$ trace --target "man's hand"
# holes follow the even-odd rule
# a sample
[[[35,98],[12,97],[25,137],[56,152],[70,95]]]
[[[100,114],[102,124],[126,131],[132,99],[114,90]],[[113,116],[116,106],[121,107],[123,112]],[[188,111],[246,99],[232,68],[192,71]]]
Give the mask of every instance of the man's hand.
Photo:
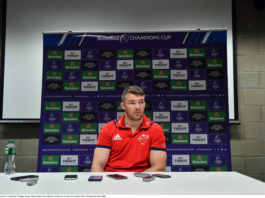
[[[104,172],[104,169],[108,161],[110,152],[110,149],[104,148],[95,148],[93,160],[92,165],[91,172]]]

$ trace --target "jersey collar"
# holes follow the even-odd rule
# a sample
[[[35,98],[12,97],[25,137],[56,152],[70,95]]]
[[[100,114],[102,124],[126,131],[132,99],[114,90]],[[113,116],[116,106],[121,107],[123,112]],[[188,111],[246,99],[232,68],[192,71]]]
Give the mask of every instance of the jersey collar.
[[[143,120],[141,126],[141,128],[145,129],[150,127],[152,122],[144,115]],[[122,128],[126,128],[124,123],[125,115],[125,113],[123,116],[118,119],[116,126]]]

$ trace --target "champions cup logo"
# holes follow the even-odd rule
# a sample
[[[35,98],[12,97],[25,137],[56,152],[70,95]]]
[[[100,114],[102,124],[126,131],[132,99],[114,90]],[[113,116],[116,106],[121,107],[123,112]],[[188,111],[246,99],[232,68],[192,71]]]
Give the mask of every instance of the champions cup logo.
[[[128,34],[124,34],[120,36],[120,43],[123,44],[127,43],[130,37]]]

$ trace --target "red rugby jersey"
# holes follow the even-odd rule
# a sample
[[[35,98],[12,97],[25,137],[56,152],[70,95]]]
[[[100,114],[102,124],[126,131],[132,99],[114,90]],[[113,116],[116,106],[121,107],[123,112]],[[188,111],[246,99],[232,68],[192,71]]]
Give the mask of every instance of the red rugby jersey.
[[[109,172],[141,172],[150,167],[150,150],[159,150],[166,151],[165,137],[162,129],[157,123],[150,121],[145,115],[142,123],[138,128],[132,136],[132,130],[124,125],[124,121],[125,115],[124,115],[117,120],[114,120],[107,123],[105,125],[100,132],[96,146],[97,147],[110,149],[110,156],[104,171]]]

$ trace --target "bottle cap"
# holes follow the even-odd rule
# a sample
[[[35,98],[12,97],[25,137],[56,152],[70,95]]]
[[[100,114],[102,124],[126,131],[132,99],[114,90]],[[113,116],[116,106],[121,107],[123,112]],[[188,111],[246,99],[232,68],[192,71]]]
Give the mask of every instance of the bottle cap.
[[[10,139],[9,142],[10,143],[14,143],[14,140]]]

